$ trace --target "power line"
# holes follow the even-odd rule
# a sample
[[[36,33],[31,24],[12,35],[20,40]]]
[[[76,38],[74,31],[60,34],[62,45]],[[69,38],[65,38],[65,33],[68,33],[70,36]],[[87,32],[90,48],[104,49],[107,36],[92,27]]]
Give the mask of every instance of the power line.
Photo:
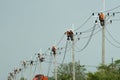
[[[116,40],[108,30],[106,27],[106,30],[109,35],[116,43],[120,45],[120,42]]]
[[[81,35],[84,33],[88,33],[93,31],[92,30],[87,32],[87,31],[86,29],[86,32],[79,32],[82,34],[79,34],[78,37],[79,38],[89,38],[90,36],[91,35],[86,36],[82,36],[79,37],[79,35]],[[96,33],[94,30],[93,36],[97,34],[98,32],[102,30],[100,27],[100,29],[99,28],[99,27],[95,28],[95,30],[97,30]],[[93,28],[92,26],[90,29],[87,29],[89,30]],[[97,29],[99,29],[99,30],[98,30]]]
[[[94,33],[93,32],[93,37],[95,35],[103,29],[100,29]],[[89,38],[90,36],[91,35],[82,37],[80,38]]]
[[[106,40],[112,45],[117,48],[120,48],[120,46],[118,46],[114,44],[105,36]]]
[[[63,65],[64,61],[67,51],[68,41],[68,40],[66,42],[65,50],[62,62]]]
[[[96,25],[97,24],[95,24],[92,31],[88,40],[84,47],[80,50],[76,52],[80,52],[84,50],[88,45],[92,38]]]
[[[58,43],[55,45],[58,46],[60,44],[64,37],[64,34],[60,39]]]
[[[91,14],[84,23],[80,25],[81,26],[77,28],[73,31],[76,31],[83,27],[90,19],[92,16]]]
[[[51,55],[50,59],[48,70],[47,76],[49,76],[51,65],[53,63],[50,63],[52,61],[52,57]]]
[[[117,6],[111,9],[104,11],[105,12],[113,11],[114,10],[120,7],[120,5]]]

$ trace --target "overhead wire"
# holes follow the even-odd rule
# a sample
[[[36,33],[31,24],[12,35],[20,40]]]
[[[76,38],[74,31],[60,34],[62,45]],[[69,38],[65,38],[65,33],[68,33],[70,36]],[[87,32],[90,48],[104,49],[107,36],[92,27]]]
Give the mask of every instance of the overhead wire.
[[[92,32],[92,30],[94,26],[92,27],[87,30],[80,32],[83,33],[87,33]]]
[[[57,46],[60,44],[64,37],[64,34],[60,39],[56,45]]]
[[[91,14],[84,23],[80,25],[81,26],[77,28],[73,31],[76,31],[83,27],[91,18],[92,16]]]
[[[62,62],[63,65],[65,58],[67,52],[68,40],[66,42],[65,50]]]
[[[120,8],[120,5],[117,6],[111,9],[104,11],[105,12],[113,11],[114,10],[118,8]]]
[[[92,36],[96,35],[98,33],[103,29],[101,28],[94,33],[93,34]],[[87,38],[91,37],[90,36],[89,34],[88,36],[84,36],[84,37],[81,36],[82,39]]]
[[[105,36],[106,40],[113,46],[117,48],[120,48],[120,46],[118,46],[113,43]]]
[[[116,40],[108,30],[106,27],[106,30],[109,35],[114,41],[115,42],[120,45],[120,42]]]
[[[120,19],[112,19],[112,21],[120,21]]]
[[[52,61],[52,57],[51,55],[50,60],[48,68],[47,76],[49,76],[51,65],[53,63],[50,63]]]
[[[35,65],[35,68],[33,74],[35,74],[37,67],[38,58]]]
[[[76,52],[81,52],[82,51],[87,47],[91,40],[96,26],[96,24],[94,24],[94,26],[89,38],[87,42],[83,48],[80,50]]]

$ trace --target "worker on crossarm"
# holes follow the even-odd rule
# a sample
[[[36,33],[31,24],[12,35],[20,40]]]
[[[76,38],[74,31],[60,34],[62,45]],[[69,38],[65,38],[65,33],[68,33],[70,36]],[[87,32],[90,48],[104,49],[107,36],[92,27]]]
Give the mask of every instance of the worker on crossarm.
[[[104,26],[105,24],[105,17],[104,13],[97,14],[99,15],[99,18],[101,26]]]
[[[55,46],[52,47],[52,51],[55,57],[56,54],[56,50]]]
[[[68,31],[64,33],[67,35],[67,40],[70,40],[70,32]]]
[[[73,31],[71,30],[64,33],[67,35],[67,40],[69,40],[73,41],[74,40],[73,37]]]

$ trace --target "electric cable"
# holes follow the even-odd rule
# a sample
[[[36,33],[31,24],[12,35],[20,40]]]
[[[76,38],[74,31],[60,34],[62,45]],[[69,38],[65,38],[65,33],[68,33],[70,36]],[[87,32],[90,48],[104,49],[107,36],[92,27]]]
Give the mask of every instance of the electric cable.
[[[104,11],[105,12],[113,11],[114,10],[120,7],[120,5],[117,6],[111,9]]]
[[[80,50],[76,52],[81,52],[82,51],[87,47],[91,40],[96,26],[96,24],[95,24],[92,31],[88,40],[84,47]]]
[[[114,44],[105,36],[106,40],[113,46],[117,48],[120,48],[120,46],[117,46]]]
[[[55,45],[58,46],[60,44],[64,37],[64,34],[60,39],[58,43]]]
[[[91,14],[84,23],[80,25],[81,26],[77,28],[73,31],[76,31],[83,27],[91,18],[92,16]]]
[[[94,26],[92,27],[87,30],[80,32],[83,33],[87,33],[92,32],[92,30]]]
[[[35,65],[35,68],[33,74],[35,74],[37,67],[38,58]]]
[[[116,40],[108,30],[106,27],[106,30],[109,35],[114,41],[115,42],[120,45],[120,42]]]
[[[120,19],[112,19],[112,21],[120,21]]]
[[[48,70],[47,76],[49,76],[51,65],[53,63],[50,63],[52,59],[52,55],[50,58],[50,60]]]
[[[100,30],[95,31],[97,32],[93,31],[96,33],[93,33],[93,37],[95,35],[103,29],[99,28],[101,29],[98,28],[100,27],[96,28]],[[91,36],[89,35],[87,36],[81,36],[81,39],[88,38]]]
[[[67,51],[68,41],[68,40],[66,42],[65,50],[62,62],[63,65],[64,61]]]

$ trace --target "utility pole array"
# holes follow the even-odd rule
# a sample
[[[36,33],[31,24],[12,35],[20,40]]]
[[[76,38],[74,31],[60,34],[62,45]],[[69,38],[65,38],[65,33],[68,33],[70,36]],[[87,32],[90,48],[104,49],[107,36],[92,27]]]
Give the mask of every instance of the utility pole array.
[[[102,30],[102,55],[101,59],[102,57],[101,62],[102,60],[102,65],[105,65],[105,32],[106,24],[111,16],[115,16],[115,12],[111,13],[113,12],[109,13],[106,14],[105,11],[105,0],[101,0],[103,1],[103,11],[101,12],[96,13],[98,14],[98,16],[99,22],[101,26]],[[75,75],[76,77],[75,73],[76,69],[75,71],[75,35],[73,31],[71,30],[69,30],[65,32],[65,34],[67,37],[67,41],[70,41],[72,44],[72,54],[71,52],[72,56],[72,79],[75,80],[76,80]],[[18,79],[16,78],[16,74],[20,72],[20,71],[24,69],[25,70],[28,64],[26,63],[29,62],[30,67],[31,65],[31,70],[32,70],[32,66],[34,61],[30,60],[32,61],[23,61],[22,64],[23,69],[19,68],[21,69],[14,69],[14,72],[12,73],[10,73],[9,80],[13,79],[14,80]],[[53,61],[54,65],[54,79],[57,80],[58,80],[57,77],[57,64],[56,57],[57,51],[55,50],[57,50],[56,46],[52,46],[51,50],[50,48],[49,48],[51,51],[54,58],[54,63]],[[42,70],[41,66],[42,61],[43,62],[45,58],[39,53],[37,55],[37,59],[39,60],[40,64],[40,74]],[[112,69],[113,67],[113,58],[112,60]],[[108,21],[111,23],[112,23],[112,20]],[[95,22],[96,23],[98,23],[97,19]],[[91,14],[94,16],[95,13]],[[82,32],[79,33],[82,34]],[[23,74],[22,77],[24,77]],[[30,72],[32,73],[32,71]],[[79,38],[78,39],[79,41]]]

